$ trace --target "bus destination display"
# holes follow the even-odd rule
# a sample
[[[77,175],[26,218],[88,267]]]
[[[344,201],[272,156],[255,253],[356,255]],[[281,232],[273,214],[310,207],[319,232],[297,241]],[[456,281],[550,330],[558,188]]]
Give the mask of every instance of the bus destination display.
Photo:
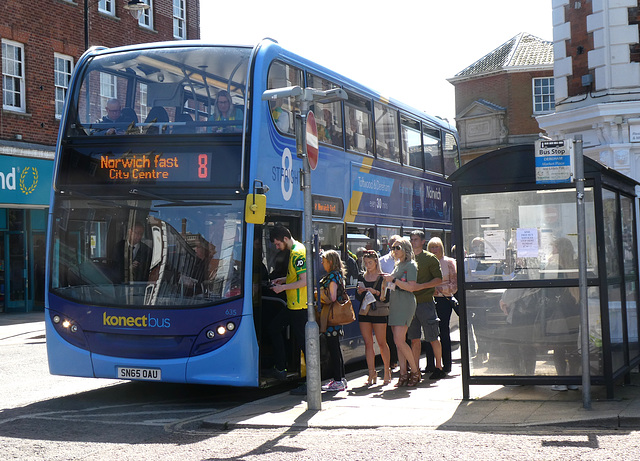
[[[132,182],[181,182],[206,181],[210,179],[211,153],[157,153],[129,153],[122,155],[108,153],[99,155],[99,159],[97,175],[113,183],[121,182],[125,183]]]

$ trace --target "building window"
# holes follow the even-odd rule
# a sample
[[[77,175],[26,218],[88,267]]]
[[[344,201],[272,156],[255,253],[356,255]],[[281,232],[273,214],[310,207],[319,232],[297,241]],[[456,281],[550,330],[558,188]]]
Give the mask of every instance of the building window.
[[[114,16],[115,16],[115,0],[99,0],[98,7],[99,12]]]
[[[26,112],[25,93],[24,56],[24,46],[19,43],[2,40],[2,61],[3,89],[3,109],[22,112]]]
[[[116,76],[110,74],[104,73],[100,73],[100,97],[101,113],[103,113],[106,107],[107,102],[111,99],[117,99],[117,83]]]
[[[186,28],[185,5],[185,0],[173,0],[173,34],[174,38],[182,39],[186,39]]]
[[[148,93],[147,89],[148,89],[147,85],[143,83],[139,83],[139,98],[138,98],[140,106],[139,109],[140,116],[142,120],[146,119],[149,113],[150,109],[147,102],[148,100]]]
[[[55,118],[60,119],[62,114],[70,80],[71,75],[73,68],[73,59],[72,57],[55,53],[54,58],[55,61],[54,66],[55,92]]]
[[[551,112],[555,111],[555,101],[554,78],[550,77],[545,78],[533,78],[533,101],[534,113],[537,114]]]
[[[142,0],[144,4],[150,5],[148,9],[142,11],[141,15],[138,20],[140,26],[149,29],[153,29],[153,0]]]

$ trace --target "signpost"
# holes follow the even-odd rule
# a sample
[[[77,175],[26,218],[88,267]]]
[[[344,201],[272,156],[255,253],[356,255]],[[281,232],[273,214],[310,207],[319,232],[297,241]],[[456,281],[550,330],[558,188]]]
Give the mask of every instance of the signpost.
[[[586,228],[585,217],[585,185],[583,157],[582,135],[576,135],[575,139],[553,140],[536,140],[535,145],[535,154],[536,184],[549,184],[566,183],[576,181],[576,223],[578,238],[579,298],[581,322],[580,326],[581,336],[580,346],[582,359],[582,381],[583,409],[591,409],[591,394],[589,344],[589,328],[587,294]],[[552,217],[557,221],[557,214]]]
[[[573,181],[575,176],[574,172],[573,153],[573,140],[536,140],[535,145],[535,156],[536,184],[542,184],[567,183]]]
[[[295,86],[266,90],[262,95],[262,100],[275,100],[285,98],[296,98],[300,104],[300,112],[295,116],[300,120],[296,124],[296,145],[297,156],[302,158],[303,167],[300,187],[303,192],[304,202],[304,211],[303,215],[305,247],[308,261],[312,256],[312,241],[313,237],[312,220],[313,206],[311,188],[311,169],[316,169],[318,162],[318,147],[317,128],[313,112],[309,110],[310,102],[316,102],[324,104],[348,99],[347,94],[343,89],[339,88],[324,90]],[[310,264],[307,264],[307,304],[308,320],[305,327],[305,354],[307,377],[307,404],[309,410],[321,410],[321,392],[319,327],[315,319],[313,292],[314,288],[314,282]]]

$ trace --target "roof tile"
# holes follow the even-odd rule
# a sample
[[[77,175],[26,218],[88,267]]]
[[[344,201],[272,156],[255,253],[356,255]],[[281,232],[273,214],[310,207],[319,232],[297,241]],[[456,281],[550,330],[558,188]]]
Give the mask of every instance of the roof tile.
[[[511,67],[518,67],[542,65],[553,65],[553,42],[544,40],[538,37],[523,32],[515,36],[455,75],[455,78],[489,73],[501,70],[505,70]]]

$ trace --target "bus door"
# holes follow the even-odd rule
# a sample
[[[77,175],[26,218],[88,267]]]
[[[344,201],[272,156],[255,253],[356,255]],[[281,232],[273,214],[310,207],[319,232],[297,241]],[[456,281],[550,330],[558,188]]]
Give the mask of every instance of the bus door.
[[[278,251],[270,240],[270,230],[277,226],[283,226],[289,229],[293,238],[299,242],[303,242],[302,227],[302,217],[298,215],[281,215],[268,213],[264,225],[255,227],[254,268],[254,282],[252,286],[256,287],[254,299],[254,312],[258,341],[260,349],[260,366],[263,371],[273,368],[274,362],[272,336],[278,334],[284,335],[288,372],[300,372],[300,359],[297,355],[297,348],[295,344],[295,339],[289,327],[284,328],[278,332],[274,331],[274,325],[280,317],[286,313],[287,305],[285,292],[277,294],[269,288],[272,280],[286,276],[289,262],[289,253],[284,251]]]

